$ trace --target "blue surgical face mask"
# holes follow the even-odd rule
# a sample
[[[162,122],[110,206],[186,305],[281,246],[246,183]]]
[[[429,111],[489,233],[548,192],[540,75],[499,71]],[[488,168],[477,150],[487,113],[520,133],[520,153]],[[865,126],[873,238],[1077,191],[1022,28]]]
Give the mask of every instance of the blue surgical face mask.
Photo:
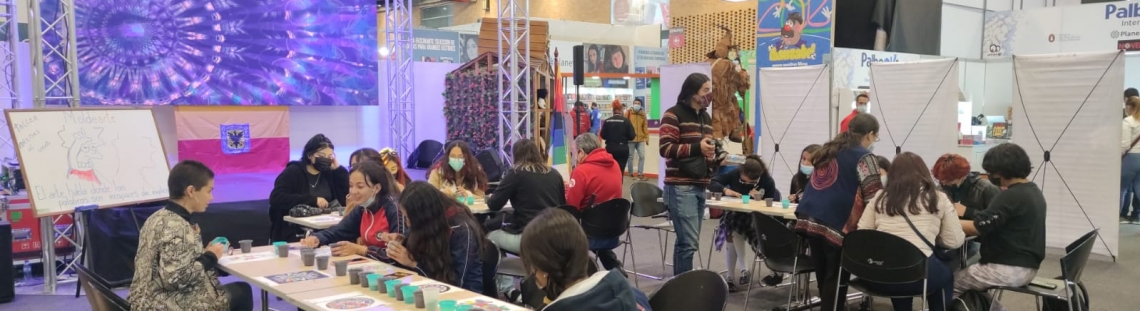
[[[806,175],[811,175],[814,169],[814,167],[813,166],[805,165],[801,164],[800,168],[800,172]]]
[[[448,163],[453,170],[458,171],[459,171],[463,168],[465,163],[463,158],[456,159],[454,158],[449,158]]]

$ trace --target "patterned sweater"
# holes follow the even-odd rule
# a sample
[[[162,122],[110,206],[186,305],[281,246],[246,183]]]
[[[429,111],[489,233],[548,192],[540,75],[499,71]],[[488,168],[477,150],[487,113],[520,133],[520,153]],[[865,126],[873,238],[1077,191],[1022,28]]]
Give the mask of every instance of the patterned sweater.
[[[698,111],[680,103],[666,110],[662,118],[659,133],[659,148],[661,157],[666,160],[665,185],[689,185],[703,187],[707,186],[714,171],[716,160],[709,161],[708,172],[702,176],[684,176],[679,169],[680,160],[691,157],[701,157],[701,141],[705,138],[712,138],[713,128],[712,120],[705,109]]]
[[[214,268],[218,259],[214,254],[205,252],[197,225],[190,218],[190,213],[176,203],[171,203],[148,218],[140,233],[138,250],[135,259],[135,271],[128,299],[133,310],[229,310],[229,300]]]

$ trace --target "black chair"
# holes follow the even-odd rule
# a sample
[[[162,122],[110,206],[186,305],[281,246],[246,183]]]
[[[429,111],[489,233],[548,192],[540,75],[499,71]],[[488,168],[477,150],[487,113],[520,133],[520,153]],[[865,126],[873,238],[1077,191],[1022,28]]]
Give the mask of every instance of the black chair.
[[[500,154],[494,148],[484,150],[476,154],[476,159],[479,163],[488,180],[488,188],[485,193],[493,193],[499,183],[506,172],[505,163],[502,159]]]
[[[92,310],[97,311],[127,311],[131,310],[129,303],[123,298],[117,295],[111,288],[108,282],[79,263],[74,266],[78,273],[80,285],[86,293]]]
[[[596,239],[605,239],[618,238],[627,232],[630,226],[631,219],[630,217],[631,203],[627,200],[623,198],[617,198],[594,206],[586,209],[581,212],[580,221],[583,229],[587,236]]]
[[[483,264],[483,280],[484,288],[482,294],[489,297],[498,297],[496,282],[496,278],[501,256],[498,246],[492,241],[485,238],[483,252],[481,257]]]
[[[630,211],[631,217],[648,218],[656,218],[667,212],[667,208],[665,204],[658,201],[663,196],[663,190],[651,183],[645,182],[636,182],[631,187],[631,194],[633,201]],[[630,226],[630,228],[635,228],[647,230],[656,230],[658,234],[660,251],[660,256],[662,264],[662,277],[639,273],[635,270],[637,265],[635,258],[634,258],[630,267],[634,270],[628,271],[636,275],[634,279],[637,286],[637,276],[658,280],[662,280],[666,274],[666,265],[668,234],[675,232],[670,222],[666,221],[662,223],[653,225],[642,225]],[[626,245],[625,250],[623,250],[623,260],[629,248],[633,246],[633,239],[627,234],[625,239],[622,243]]]
[[[752,212],[752,224],[759,237],[759,255],[763,256],[763,261],[766,267],[775,272],[788,274],[792,275],[787,304],[792,304],[794,294],[800,293],[802,298],[800,302],[806,305],[810,298],[810,275],[814,270],[813,261],[802,252],[804,244],[800,237],[786,225],[774,217],[757,212]],[[749,282],[744,308],[747,309],[750,301],[752,286],[755,282]],[[757,262],[753,261],[752,271],[757,271]]]
[[[689,311],[693,310],[710,311],[720,311],[725,309],[727,301],[728,286],[725,280],[718,273],[708,270],[693,270],[681,274],[665,283],[661,288],[649,297],[649,304],[654,311]]]
[[[927,277],[927,264],[928,256],[910,242],[900,237],[885,232],[873,230],[860,230],[849,233],[844,237],[840,263],[840,273],[847,270],[853,277],[848,283],[849,287],[857,290],[868,296],[888,297],[892,298],[915,297],[921,296],[923,300],[923,310],[928,309],[928,302],[926,298],[929,286],[929,281]],[[923,290],[903,295],[887,295],[873,291],[868,286],[868,282],[883,284],[905,284],[923,281]]]
[[[444,146],[440,141],[430,140],[423,140],[408,157],[406,163],[407,168],[418,169],[426,169],[431,167],[438,156],[441,153]]]
[[[1099,228],[1087,233],[1065,247],[1066,253],[1060,260],[1060,266],[1062,274],[1060,279],[1035,278],[1031,284],[1049,284],[1053,289],[1031,285],[1016,287],[1001,287],[993,288],[997,291],[994,298],[999,300],[1005,290],[1036,296],[1038,306],[1043,306],[1043,297],[1065,301],[1070,311],[1078,310],[1087,303],[1078,293],[1082,274],[1096,240],[1099,235]]]

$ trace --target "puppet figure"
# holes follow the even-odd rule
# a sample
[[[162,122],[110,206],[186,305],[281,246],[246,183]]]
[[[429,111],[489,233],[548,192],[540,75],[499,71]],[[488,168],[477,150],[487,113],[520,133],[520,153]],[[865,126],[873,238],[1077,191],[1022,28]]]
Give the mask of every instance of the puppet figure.
[[[739,62],[739,46],[733,44],[733,36],[731,30],[723,25],[719,27],[725,32],[713,51],[706,54],[711,64],[711,75],[713,86],[713,100],[711,116],[713,120],[714,136],[717,140],[727,138],[732,141],[737,143],[748,140],[747,124],[743,122],[742,111],[738,97],[745,98],[746,94],[750,87],[750,78]],[[749,149],[744,152],[749,153]]]

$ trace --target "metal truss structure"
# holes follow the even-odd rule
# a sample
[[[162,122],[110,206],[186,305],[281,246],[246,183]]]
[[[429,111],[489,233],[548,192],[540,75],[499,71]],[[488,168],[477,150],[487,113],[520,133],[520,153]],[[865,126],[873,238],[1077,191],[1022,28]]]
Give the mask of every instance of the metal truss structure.
[[[500,80],[499,86],[499,129],[498,150],[505,160],[511,161],[506,151],[515,141],[532,136],[530,103],[532,86],[531,73],[529,0],[499,0],[497,9],[498,19],[498,51],[499,59],[498,66]]]
[[[380,52],[386,67],[387,95],[387,102],[389,113],[389,125],[391,132],[390,139],[391,145],[401,155],[405,156],[411,154],[415,144],[414,111],[413,46],[414,42],[413,31],[413,0],[385,0],[385,42]]]
[[[16,0],[0,0],[0,31],[6,34],[0,38],[7,41],[0,44],[0,111],[12,108],[19,107],[19,94],[17,58],[19,49],[18,16],[18,10]],[[0,158],[15,159],[15,149],[8,131],[0,131]],[[0,118],[0,127],[7,129],[6,118]]]

